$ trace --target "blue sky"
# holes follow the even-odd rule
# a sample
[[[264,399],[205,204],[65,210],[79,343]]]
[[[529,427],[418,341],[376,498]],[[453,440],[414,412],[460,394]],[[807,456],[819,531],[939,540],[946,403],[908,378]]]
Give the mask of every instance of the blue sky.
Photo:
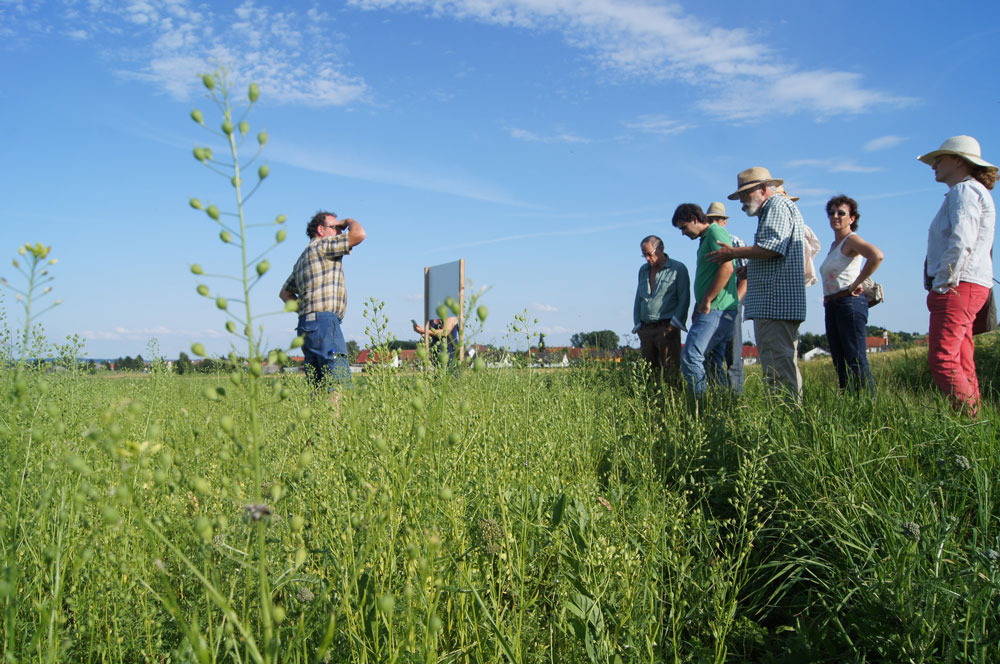
[[[509,343],[507,326],[525,309],[549,345],[566,344],[573,333],[601,329],[628,333],[643,235],[660,234],[669,254],[693,268],[696,245],[669,225],[676,205],[726,200],[741,169],[763,165],[784,182],[825,246],[832,238],[823,209],[828,197],[842,192],[860,201],[860,234],[886,252],[878,277],[888,301],[871,311],[870,323],[896,330],[927,331],[927,317],[920,277],[928,227],[945,190],[916,158],[957,133],[979,138],[986,159],[1000,163],[1000,76],[987,59],[1000,35],[1000,5],[973,1],[960,13],[936,3],[787,3],[783,6],[596,0],[358,0],[339,3],[276,2],[214,3],[93,0],[49,2],[0,0],[0,149],[4,156],[4,196],[0,198],[0,251],[12,257],[22,242],[44,242],[56,257],[54,295],[64,301],[42,320],[52,341],[80,333],[92,358],[144,353],[151,337],[168,357],[200,340],[212,353],[227,353],[233,340],[213,302],[197,296],[189,265],[198,262],[209,272],[236,272],[239,254],[219,241],[215,224],[187,204],[193,196],[231,210],[233,189],[190,156],[194,145],[222,146],[187,116],[199,107],[212,127],[219,123],[197,75],[227,65],[241,100],[250,80],[260,84],[261,98],[249,117],[251,136],[264,129],[271,136],[263,155],[271,174],[248,205],[249,220],[262,223],[287,214],[288,239],[268,256],[273,267],[255,290],[255,311],[278,311],[277,291],[305,243],[304,225],[318,208],[357,218],[369,236],[345,261],[349,295],[345,334],[365,345],[363,302],[381,300],[399,338],[414,338],[408,322],[422,314],[423,267],[465,258],[473,288],[490,287],[483,300],[491,311],[481,343]],[[260,318],[272,347],[290,340],[296,317],[288,314]],[[823,332],[820,286],[813,286],[804,331]],[[729,201],[730,231],[749,240],[756,225]],[[275,229],[260,228],[254,246],[265,248]],[[6,293],[8,320],[16,325],[21,312]],[[220,280],[212,289],[234,296]]]

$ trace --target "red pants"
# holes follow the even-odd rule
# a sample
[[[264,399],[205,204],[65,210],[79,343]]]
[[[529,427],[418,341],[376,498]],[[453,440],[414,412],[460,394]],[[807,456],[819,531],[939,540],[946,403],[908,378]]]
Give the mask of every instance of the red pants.
[[[971,415],[976,415],[980,394],[974,359],[974,349],[972,329],[974,319],[988,297],[989,288],[967,282],[960,282],[957,287],[944,294],[931,291],[926,299],[930,317],[928,348],[928,356],[931,373],[938,387],[949,396],[955,409],[968,408]]]

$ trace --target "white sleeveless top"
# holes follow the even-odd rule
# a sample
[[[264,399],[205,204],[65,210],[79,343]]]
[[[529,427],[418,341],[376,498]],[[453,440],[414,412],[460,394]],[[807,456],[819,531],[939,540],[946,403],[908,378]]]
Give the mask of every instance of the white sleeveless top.
[[[853,283],[861,272],[864,260],[860,254],[852,258],[843,254],[842,247],[847,238],[855,234],[852,232],[833,247],[821,265],[819,270],[823,288],[824,295],[831,295],[844,290]]]

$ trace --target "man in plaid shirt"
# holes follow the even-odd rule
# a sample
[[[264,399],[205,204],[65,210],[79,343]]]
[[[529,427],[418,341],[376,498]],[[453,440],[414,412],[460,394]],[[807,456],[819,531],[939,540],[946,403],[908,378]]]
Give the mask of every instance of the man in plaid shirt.
[[[310,220],[306,230],[310,242],[299,258],[279,294],[282,301],[298,300],[298,320],[297,333],[304,338],[303,349],[307,371],[316,385],[320,385],[328,374],[333,380],[346,385],[350,382],[350,369],[347,359],[346,343],[340,326],[346,309],[347,296],[341,259],[365,239],[366,233],[361,224],[350,218],[340,222],[334,213],[320,211]]]
[[[772,178],[767,168],[753,167],[738,174],[738,190],[729,196],[730,200],[740,200],[744,213],[759,219],[753,245],[739,248],[725,246],[709,255],[709,259],[719,263],[741,258],[749,259],[747,267],[747,292],[744,303],[746,318],[754,320],[754,330],[765,380],[772,392],[783,385],[797,403],[801,403],[802,381],[797,362],[798,329],[806,316],[804,268],[804,219],[793,202],[777,190],[784,180]]]

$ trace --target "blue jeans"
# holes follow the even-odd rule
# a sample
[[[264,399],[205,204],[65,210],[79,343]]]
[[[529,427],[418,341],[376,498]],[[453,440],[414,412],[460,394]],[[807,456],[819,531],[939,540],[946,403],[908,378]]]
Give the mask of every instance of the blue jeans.
[[[720,386],[730,387],[724,364],[728,344],[731,340],[737,309],[727,311],[713,310],[706,314],[698,314],[690,327],[681,356],[681,370],[688,385],[696,396],[702,396],[706,389],[706,374],[708,379]]]
[[[297,334],[304,336],[303,350],[307,375],[317,387],[322,385],[327,375],[335,383],[349,388],[351,378],[346,345],[339,318],[334,312],[315,312],[300,316],[298,320]]]
[[[733,332],[726,350],[726,362],[730,387],[736,394],[742,394],[744,383],[744,368],[742,356],[742,349],[743,345],[742,334],[743,305],[740,301],[733,324]]]
[[[840,388],[855,391],[862,389],[874,394],[874,382],[867,359],[866,348],[866,328],[868,320],[868,304],[866,298],[862,295],[845,297],[825,303],[825,325],[833,363],[836,369]]]

